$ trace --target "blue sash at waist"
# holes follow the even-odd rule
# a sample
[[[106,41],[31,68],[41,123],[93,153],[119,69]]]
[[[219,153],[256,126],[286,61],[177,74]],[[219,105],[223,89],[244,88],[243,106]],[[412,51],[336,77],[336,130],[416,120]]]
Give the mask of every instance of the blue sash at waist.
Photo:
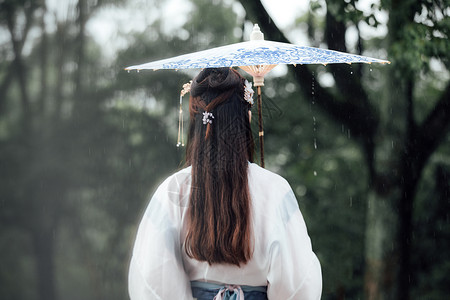
[[[267,286],[249,286],[241,285],[243,286],[229,285],[221,285],[212,283],[195,281],[191,281],[191,286],[193,297],[199,300],[213,300],[217,295],[216,299],[227,300],[244,300],[244,296],[246,300],[267,300]]]

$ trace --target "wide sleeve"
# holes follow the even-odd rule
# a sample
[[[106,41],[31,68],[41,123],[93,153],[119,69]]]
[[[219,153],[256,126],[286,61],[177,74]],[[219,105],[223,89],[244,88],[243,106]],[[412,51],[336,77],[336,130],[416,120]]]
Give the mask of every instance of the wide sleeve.
[[[139,226],[136,238],[129,270],[129,295],[131,300],[151,300],[184,299],[191,300],[193,299],[189,280],[184,268],[182,258],[180,241],[181,213],[182,208],[178,207],[172,203],[166,195],[165,189],[160,187],[152,198],[148,207]]]
[[[321,298],[322,286],[322,276],[320,263],[312,249],[311,241],[308,235],[306,225],[297,203],[294,193],[289,188],[289,191],[280,203],[274,213],[273,239],[269,249],[270,264],[268,276],[268,299],[273,299],[318,300]]]

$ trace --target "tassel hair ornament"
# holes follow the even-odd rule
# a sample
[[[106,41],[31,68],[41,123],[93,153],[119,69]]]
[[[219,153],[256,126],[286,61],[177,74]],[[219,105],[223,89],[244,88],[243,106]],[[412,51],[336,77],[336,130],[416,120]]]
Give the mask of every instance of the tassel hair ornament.
[[[182,101],[183,97],[185,94],[190,92],[190,91],[192,80],[188,83],[185,83],[180,93],[180,97],[179,114],[178,133],[177,143],[177,147],[184,146],[185,146],[184,141],[184,133],[183,118]]]

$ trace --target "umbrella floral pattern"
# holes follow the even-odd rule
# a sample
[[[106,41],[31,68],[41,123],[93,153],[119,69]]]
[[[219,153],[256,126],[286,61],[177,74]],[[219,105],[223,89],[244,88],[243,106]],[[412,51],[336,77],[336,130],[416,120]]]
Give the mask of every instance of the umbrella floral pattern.
[[[325,49],[302,46],[292,44],[262,40],[255,40],[253,41],[243,42],[178,56],[153,62],[128,67],[127,70],[154,69],[184,69],[230,67],[258,65],[299,64],[322,64],[345,63],[388,63],[388,61]]]

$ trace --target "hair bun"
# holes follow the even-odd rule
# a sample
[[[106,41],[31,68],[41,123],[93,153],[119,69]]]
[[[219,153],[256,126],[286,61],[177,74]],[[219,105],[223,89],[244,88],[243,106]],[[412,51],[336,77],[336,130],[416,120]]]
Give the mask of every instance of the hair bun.
[[[237,88],[241,85],[242,79],[241,75],[235,70],[231,68],[226,67],[224,68],[207,68],[200,72],[194,81],[191,87],[191,95],[194,97],[200,96],[207,92],[214,92],[210,90],[214,90],[219,93],[228,90]]]

